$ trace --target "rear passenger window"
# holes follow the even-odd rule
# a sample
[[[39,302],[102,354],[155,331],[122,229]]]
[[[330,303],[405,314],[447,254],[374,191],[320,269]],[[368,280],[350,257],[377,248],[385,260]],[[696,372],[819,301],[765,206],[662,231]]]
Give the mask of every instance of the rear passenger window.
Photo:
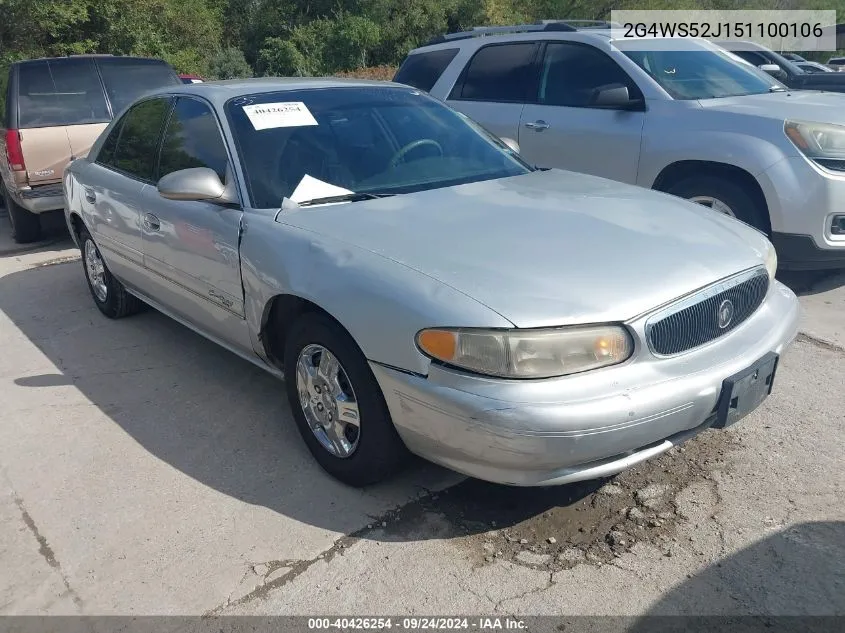
[[[106,122],[110,120],[102,85],[93,62],[90,58],[48,60],[20,64],[18,72],[18,119],[20,128],[46,127]]]
[[[162,145],[158,178],[181,169],[200,167],[206,167],[215,171],[222,182],[225,182],[228,155],[214,115],[209,106],[197,100],[188,98],[179,98],[169,121]]]
[[[394,77],[394,81],[414,87],[429,92],[458,52],[458,49],[442,49],[425,53],[420,53],[408,56]]]
[[[157,147],[164,121],[169,108],[170,99],[157,98],[144,101],[135,106],[126,114],[111,164],[114,168],[140,180],[151,182],[153,180]]]
[[[173,85],[182,86],[181,82],[173,69],[167,64],[159,60],[154,60],[114,57],[116,58],[98,58],[98,64],[112,108],[114,115],[118,114],[126,107],[145,93],[149,91]]]
[[[631,99],[642,99],[640,91],[625,71],[609,56],[594,47],[587,45],[560,43],[549,43],[547,47],[544,59],[539,89],[538,102],[545,105],[551,105],[577,107],[589,107],[593,96],[597,88],[613,84],[627,85]]]
[[[96,162],[106,166],[113,166],[114,156],[121,130],[126,117],[124,115],[112,128],[100,149],[97,155]]]
[[[490,45],[480,49],[471,60],[463,75],[463,81],[458,83],[450,98],[499,102],[524,102],[533,80],[532,63],[538,46],[534,43],[516,43],[512,44]]]

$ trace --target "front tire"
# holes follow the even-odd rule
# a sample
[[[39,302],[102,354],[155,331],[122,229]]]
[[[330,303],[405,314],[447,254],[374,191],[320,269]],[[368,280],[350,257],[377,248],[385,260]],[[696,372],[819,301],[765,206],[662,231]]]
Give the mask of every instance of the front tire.
[[[138,298],[130,294],[120,282],[109,271],[96,244],[87,229],[82,228],[79,233],[79,241],[82,254],[82,262],[88,286],[95,303],[100,311],[106,316],[113,319],[125,317],[140,311],[143,305]]]
[[[707,175],[703,175],[684,179],[668,187],[666,192],[709,207],[715,210],[736,218],[766,233],[770,231],[767,211],[764,205],[746,190],[741,184],[730,178]]]
[[[351,486],[359,487],[379,482],[394,474],[404,465],[409,455],[393,424],[381,390],[364,356],[352,338],[334,321],[319,313],[309,312],[299,317],[287,334],[284,353],[284,367],[286,389],[294,419],[305,443],[316,460],[330,475]]]
[[[41,225],[39,216],[25,209],[13,201],[7,192],[4,191],[4,201],[9,217],[12,230],[12,237],[16,243],[23,244],[35,242],[39,240],[41,236]]]

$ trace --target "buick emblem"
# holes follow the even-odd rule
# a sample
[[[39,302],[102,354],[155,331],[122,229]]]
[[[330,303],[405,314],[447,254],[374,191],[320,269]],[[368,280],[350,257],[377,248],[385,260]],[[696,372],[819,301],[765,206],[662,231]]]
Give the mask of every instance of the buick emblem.
[[[717,313],[717,324],[720,329],[724,329],[730,325],[734,315],[734,306],[731,300],[725,299],[719,306]]]

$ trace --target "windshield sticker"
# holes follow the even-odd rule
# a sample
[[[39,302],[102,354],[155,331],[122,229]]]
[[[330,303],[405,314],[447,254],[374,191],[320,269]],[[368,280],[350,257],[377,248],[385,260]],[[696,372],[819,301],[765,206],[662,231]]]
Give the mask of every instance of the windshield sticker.
[[[252,124],[255,130],[259,130],[289,127],[314,126],[319,124],[303,102],[280,102],[275,103],[248,105],[242,107],[244,111]]]

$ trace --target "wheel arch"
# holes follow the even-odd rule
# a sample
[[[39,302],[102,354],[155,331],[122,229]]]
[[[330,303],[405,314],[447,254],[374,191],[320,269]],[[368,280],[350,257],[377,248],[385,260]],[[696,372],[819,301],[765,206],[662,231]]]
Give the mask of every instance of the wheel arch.
[[[78,247],[81,247],[80,240],[80,233],[83,228],[87,228],[82,218],[79,213],[75,211],[70,211],[68,218],[68,224],[71,232],[71,236]]]
[[[284,349],[289,331],[294,322],[302,315],[310,312],[323,315],[328,318],[344,331],[354,341],[355,339],[344,325],[327,310],[310,300],[291,293],[280,293],[271,297],[266,303],[262,313],[259,336],[266,358],[276,367],[282,371],[283,365]]]
[[[760,206],[764,213],[764,218],[767,223],[766,229],[767,233],[771,233],[771,220],[770,209],[764,192],[758,180],[747,170],[732,164],[714,161],[700,160],[679,160],[664,167],[657,176],[652,184],[652,189],[659,191],[666,192],[674,185],[685,180],[705,176],[725,178],[744,187]]]

